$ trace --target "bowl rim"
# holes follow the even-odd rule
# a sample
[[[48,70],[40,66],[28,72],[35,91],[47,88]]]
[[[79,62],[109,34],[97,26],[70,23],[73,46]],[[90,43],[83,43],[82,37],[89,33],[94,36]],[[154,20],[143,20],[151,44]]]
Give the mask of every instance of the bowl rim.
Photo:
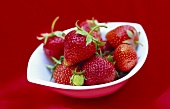
[[[119,79],[108,83],[96,85],[86,86],[75,86],[60,84],[49,81],[42,80],[38,79],[31,78],[29,75],[30,70],[29,72],[30,60],[33,55],[34,56],[35,53],[38,48],[39,50],[39,47],[43,47],[43,44],[40,44],[35,50],[32,54],[28,62],[27,73],[27,79],[28,81],[36,84],[43,85],[56,88],[62,89],[79,90],[84,90],[95,89],[107,87],[118,84],[119,83],[123,82],[127,80],[139,71],[140,68],[142,67],[146,60],[148,53],[149,48],[148,45],[148,40],[145,32],[143,28],[140,24],[136,23],[124,22],[109,22],[106,24],[112,23],[119,23],[120,25],[122,24],[126,25],[124,24],[131,24],[129,25],[133,24],[137,25],[142,31],[144,35],[143,36],[143,37],[145,41],[145,52],[142,54],[143,58],[139,64],[138,62],[138,68],[137,65],[125,76]],[[63,31],[66,33],[76,28],[75,27],[71,28]],[[98,23],[100,24],[104,24],[106,23]]]

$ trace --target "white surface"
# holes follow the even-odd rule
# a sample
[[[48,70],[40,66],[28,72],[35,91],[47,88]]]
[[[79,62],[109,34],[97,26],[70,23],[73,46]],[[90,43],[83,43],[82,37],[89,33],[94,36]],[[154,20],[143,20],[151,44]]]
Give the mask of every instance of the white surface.
[[[109,31],[121,25],[130,25],[135,27],[138,32],[140,31],[139,41],[143,44],[143,46],[139,45],[137,51],[138,57],[140,57],[137,64],[131,71],[131,72],[124,77],[118,80],[108,83],[99,85],[87,86],[76,86],[64,85],[55,83],[52,81],[50,81],[51,75],[51,74],[50,70],[46,68],[46,64],[52,64],[47,58],[44,53],[43,48],[43,44],[42,44],[39,46],[37,48],[32,54],[28,63],[27,72],[27,77],[28,81],[34,83],[43,85],[51,87],[66,89],[81,90],[85,89],[89,89],[105,87],[116,84],[130,78],[131,77],[141,68],[145,61],[147,57],[148,51],[148,42],[147,37],[144,30],[141,25],[136,23],[118,22],[110,22],[105,25],[109,27],[107,28],[101,28],[102,38],[105,39],[105,34]],[[70,29],[63,31],[66,33],[76,28],[72,28]],[[105,23],[101,23],[99,24],[103,24]]]

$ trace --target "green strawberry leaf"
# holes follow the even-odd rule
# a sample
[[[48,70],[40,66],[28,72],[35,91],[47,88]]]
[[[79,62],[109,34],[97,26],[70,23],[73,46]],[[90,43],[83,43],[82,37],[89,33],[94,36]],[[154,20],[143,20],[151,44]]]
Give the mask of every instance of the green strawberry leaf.
[[[51,81],[53,77],[54,71],[56,67],[57,66],[47,65],[45,66],[50,69],[51,69],[52,74],[50,80]]]
[[[53,32],[52,31],[51,36],[56,36],[64,39],[63,35],[64,37],[65,35],[66,34],[61,31],[55,31],[57,32]]]
[[[90,29],[94,28],[94,26],[89,26]]]
[[[60,61],[62,62],[64,58],[64,56],[60,56]]]
[[[130,39],[128,39],[124,41],[121,43],[128,44],[132,44],[132,40]]]
[[[83,35],[84,36],[88,35],[88,32],[84,31],[78,29],[77,31],[76,29],[76,33],[79,34]]]
[[[136,44],[140,44],[142,46],[144,45],[139,42],[140,41],[135,41]]]
[[[61,61],[56,59],[57,58],[52,57],[53,61],[57,64],[61,64]]]
[[[90,43],[92,42],[92,36],[88,34],[86,38],[86,46]]]
[[[94,30],[100,27],[103,27],[107,28],[107,26],[103,25],[95,26],[95,27],[91,29],[89,33],[84,30],[84,29],[79,27],[78,24],[78,19],[75,24],[77,28],[76,33],[79,34],[80,34],[86,37],[86,46],[93,41],[96,45],[97,43],[96,49],[98,45],[104,45],[104,43],[100,43],[97,39],[93,38],[92,33]]]
[[[46,37],[50,36],[50,34],[48,33],[42,33],[41,36]]]
[[[97,44],[99,46],[104,46],[105,42],[99,41],[99,39],[98,38],[94,38],[93,36],[93,42]]]
[[[97,41],[99,42],[97,42],[99,46],[104,46],[105,44],[105,42]]]
[[[113,56],[109,55],[106,59],[111,62],[113,62]]]
[[[126,30],[127,35],[131,38],[133,38],[133,34],[130,30]]]
[[[95,52],[95,55],[99,56],[101,55],[97,52]]]
[[[101,48],[96,49],[99,50],[94,53],[98,56],[104,57],[103,56],[103,54]],[[99,52],[98,53],[98,51],[99,51]]]
[[[103,54],[103,56],[109,55],[111,52],[109,51],[105,51]]]
[[[55,67],[51,65],[46,65],[47,68],[52,69]]]

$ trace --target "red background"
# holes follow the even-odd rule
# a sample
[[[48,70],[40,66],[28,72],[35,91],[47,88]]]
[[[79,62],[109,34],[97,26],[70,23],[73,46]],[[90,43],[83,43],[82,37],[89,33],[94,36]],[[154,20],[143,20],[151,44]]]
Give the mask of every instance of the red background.
[[[5,109],[21,109],[25,108],[34,109],[52,109],[56,108],[63,109],[78,108],[82,109],[93,108],[106,108],[123,109],[121,108],[132,109],[143,108],[166,109],[170,109],[170,87],[169,56],[169,50],[168,46],[169,40],[169,34],[170,16],[168,16],[170,10],[168,0],[128,0],[106,0],[102,1],[96,0],[81,0],[77,1],[69,0],[21,0],[0,0],[0,51],[1,49],[0,58],[1,58],[0,63],[0,108]],[[43,86],[29,83],[26,78],[26,71],[29,58],[32,53],[41,42],[36,40],[36,36],[43,32],[50,32],[51,23],[56,16],[60,16],[60,18],[56,25],[55,30],[63,30],[74,26],[75,21],[79,19],[80,21],[94,17],[100,21],[98,22],[104,22],[111,21],[115,22],[119,21],[124,22],[135,22],[142,25],[148,37],[149,45],[149,53],[145,64],[135,76],[129,80],[127,84],[122,89],[115,93],[105,97],[90,99],[77,99],[63,96],[54,92]]]

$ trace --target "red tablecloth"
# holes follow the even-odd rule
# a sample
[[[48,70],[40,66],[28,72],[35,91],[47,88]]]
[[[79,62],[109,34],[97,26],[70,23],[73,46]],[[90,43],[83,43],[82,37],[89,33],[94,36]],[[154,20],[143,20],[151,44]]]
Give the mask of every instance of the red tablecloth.
[[[170,9],[168,0],[128,0],[106,0],[102,1],[96,0],[81,0],[77,1],[71,0],[23,0],[0,0],[0,48],[1,52],[0,55],[1,59],[0,61],[1,65],[0,78],[0,109],[22,109],[26,108],[31,109],[67,109],[76,108],[80,109],[97,108],[102,108],[109,109],[107,108],[122,109],[134,109],[145,108],[152,109],[150,108],[159,109],[170,109],[170,83],[169,60],[170,62],[169,52],[170,34],[169,36],[170,28],[170,18],[169,13]],[[36,36],[43,32],[50,32],[51,23],[56,16],[60,16],[59,20],[56,24],[55,30],[62,30],[73,27],[76,20],[81,20],[89,19],[93,17],[97,18],[101,22],[106,22],[110,21],[117,22],[117,21],[124,22],[135,22],[142,25],[148,37],[149,45],[149,53],[145,64],[135,76],[129,80],[125,86],[117,92],[106,97],[91,99],[77,99],[63,96],[48,89],[47,87],[34,84],[27,81],[26,74],[27,65],[29,58],[32,53],[41,42],[36,39]]]

